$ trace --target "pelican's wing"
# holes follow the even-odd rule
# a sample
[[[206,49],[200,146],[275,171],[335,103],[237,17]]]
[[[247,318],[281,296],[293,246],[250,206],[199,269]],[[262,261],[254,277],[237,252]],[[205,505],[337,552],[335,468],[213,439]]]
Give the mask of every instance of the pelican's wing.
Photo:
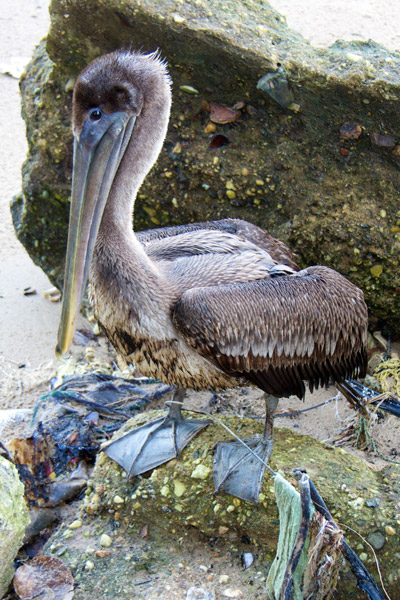
[[[274,261],[287,265],[298,271],[294,254],[282,241],[278,240],[265,231],[253,224],[239,219],[224,219],[217,221],[204,222],[154,229],[136,233],[137,238],[144,246],[149,256],[156,260],[170,260],[180,256],[187,256],[206,253],[209,247],[205,240],[205,246],[201,248],[201,232],[219,232],[228,236],[233,236],[242,244],[246,243],[268,252]],[[191,242],[190,233],[194,234]],[[214,245],[213,253],[217,247]]]
[[[173,316],[174,324],[189,344],[225,372],[237,377],[244,377],[265,391],[277,396],[304,395],[304,381],[308,381],[311,388],[348,376],[365,373],[366,363],[367,311],[361,290],[338,273],[326,267],[315,266],[289,275],[284,273],[268,278],[255,281],[210,287],[193,288],[186,291],[174,307]]]

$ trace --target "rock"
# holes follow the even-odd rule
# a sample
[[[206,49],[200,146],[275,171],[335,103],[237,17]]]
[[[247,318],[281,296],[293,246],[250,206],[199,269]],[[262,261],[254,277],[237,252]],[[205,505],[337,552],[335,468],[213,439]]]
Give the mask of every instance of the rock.
[[[261,567],[274,556],[279,529],[278,515],[271,478],[266,473],[258,507],[228,495],[220,494],[215,497],[212,472],[213,446],[216,440],[226,441],[230,435],[211,423],[183,451],[180,460],[175,462],[172,469],[168,464],[155,469],[149,478],[127,480],[124,471],[103,453],[98,456],[84,505],[90,507],[95,490],[100,484],[104,486],[103,494],[99,498],[99,519],[103,515],[115,521],[115,509],[113,501],[116,492],[126,499],[124,506],[118,506],[118,522],[134,524],[137,532],[146,524],[150,524],[152,534],[145,541],[154,539],[158,528],[162,537],[172,531],[177,539],[190,527],[213,539],[219,537],[224,540],[246,538],[246,544],[256,544],[256,551],[248,545],[238,555],[238,571],[246,572],[240,568],[240,557],[244,553],[257,554],[257,567]],[[365,537],[378,552],[385,582],[392,581],[388,591],[393,600],[400,600],[397,594],[398,582],[397,536],[392,533],[397,531],[397,498],[400,491],[400,466],[391,465],[381,472],[368,466],[366,462],[341,450],[330,448],[315,440],[283,429],[274,428],[274,448],[270,463],[272,468],[289,478],[292,467],[298,464],[306,468],[311,478],[337,522],[341,523],[347,540],[359,554],[365,552],[368,558],[367,567],[376,577],[375,564],[369,545],[359,540]],[[225,417],[225,421],[233,431],[239,428],[241,437],[246,438],[262,430],[262,425],[250,420]],[[129,421],[117,435],[144,421],[161,415],[161,411],[153,411],[145,417],[141,415]],[[347,578],[341,573],[342,586],[339,597],[344,600],[355,597]],[[206,479],[195,479],[191,476],[199,460],[211,470]],[[367,504],[371,494],[371,489],[381,501],[371,510]],[[175,492],[177,482],[185,488],[177,508]],[[345,528],[347,524],[358,531],[361,538]],[[137,533],[130,533],[125,543],[129,544],[129,537]],[[225,578],[218,583],[229,583]],[[382,522],[386,530],[382,534]],[[229,588],[236,589],[233,584]]]
[[[298,254],[300,264],[326,264],[341,271],[364,290],[371,313],[389,322],[393,333],[400,333],[400,271],[398,261],[400,246],[398,192],[400,181],[397,155],[371,145],[369,135],[383,130],[386,148],[399,139],[398,102],[400,83],[400,56],[373,42],[337,42],[328,49],[314,48],[285,24],[284,19],[265,2],[232,0],[222,4],[209,1],[177,3],[173,0],[111,0],[107,2],[70,0],[66,11],[65,0],[53,0],[51,7],[51,29],[46,43],[37,48],[21,85],[30,152],[23,170],[23,192],[13,200],[12,213],[17,234],[34,260],[60,289],[62,282],[68,218],[72,145],[70,125],[71,84],[80,70],[97,55],[122,46],[159,51],[167,59],[175,90],[171,123],[164,151],[141,189],[135,216],[136,229],[232,216],[249,219],[290,244]],[[218,134],[210,141],[205,129],[210,115],[199,113],[199,96],[218,105],[234,106],[239,98],[253,106],[235,123],[218,125]],[[337,149],[337,124],[352,123],[355,114],[365,133],[352,148]],[[235,179],[237,197],[230,199],[225,195],[224,180]],[[256,178],[270,181],[256,198],[251,195]],[[369,270],[376,264],[382,265],[383,273],[377,278]],[[178,89],[189,85],[200,94],[189,94]],[[262,73],[267,93],[256,87]],[[169,151],[179,143],[185,150],[177,155]],[[241,167],[248,167],[249,175],[241,176]],[[376,217],[383,208],[388,218]],[[294,104],[302,108],[298,113],[291,110]],[[160,175],[166,172],[173,173],[169,179]]]
[[[341,126],[340,131],[340,137],[343,139],[351,140],[359,138],[362,132],[362,128],[361,125],[353,123],[346,123]]]
[[[6,593],[9,585],[14,575],[13,561],[19,549],[23,543],[26,528],[30,522],[29,513],[24,500],[24,487],[19,478],[17,470],[12,463],[0,456],[0,599]]]
[[[371,533],[367,536],[367,540],[372,546],[375,550],[381,550],[385,544],[386,543],[386,539],[384,535],[381,531],[378,530]]]
[[[372,145],[378,148],[386,149],[387,150],[391,150],[395,148],[396,144],[395,139],[390,135],[384,134],[380,134],[375,132],[371,132],[370,137]]]

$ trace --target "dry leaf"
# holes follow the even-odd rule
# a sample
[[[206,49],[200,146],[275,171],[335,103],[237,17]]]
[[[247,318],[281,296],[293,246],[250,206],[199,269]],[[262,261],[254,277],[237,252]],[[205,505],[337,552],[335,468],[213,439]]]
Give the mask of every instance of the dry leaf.
[[[70,570],[59,558],[47,556],[36,556],[33,560],[17,569],[14,578],[14,587],[15,591],[21,600],[30,600],[34,598],[42,600],[72,600],[74,593],[74,580]]]

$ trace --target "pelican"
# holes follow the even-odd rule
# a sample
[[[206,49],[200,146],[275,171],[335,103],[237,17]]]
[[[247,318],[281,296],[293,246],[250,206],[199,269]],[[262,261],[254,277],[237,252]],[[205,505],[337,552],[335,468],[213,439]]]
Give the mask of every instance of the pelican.
[[[265,394],[266,414],[264,433],[247,444],[267,463],[271,454],[273,419],[278,399],[292,395],[304,398],[306,383],[311,389],[352,376],[363,376],[366,369],[367,309],[361,291],[338,272],[321,265],[300,270],[291,251],[281,242],[253,224],[235,218],[133,233],[134,202],[141,184],[160,153],[167,130],[171,101],[171,82],[164,62],[156,55],[119,50],[93,60],[77,78],[73,96],[74,157],[71,206],[62,311],[56,352],[60,357],[70,349],[76,320],[87,279],[95,315],[115,349],[129,362],[134,363],[142,373],[175,386],[175,400],[165,417],[147,423],[108,445],[107,454],[122,465],[131,476],[143,473],[178,455],[184,446],[208,423],[203,419],[183,419],[180,408],[186,388],[198,390],[229,388],[246,383],[260,388]],[[214,461],[215,489],[257,503],[265,466],[236,441],[218,443]]]

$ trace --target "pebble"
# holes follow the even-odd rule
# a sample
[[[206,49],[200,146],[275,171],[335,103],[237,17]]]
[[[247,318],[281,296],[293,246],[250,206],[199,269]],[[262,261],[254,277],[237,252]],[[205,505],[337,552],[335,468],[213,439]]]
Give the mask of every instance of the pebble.
[[[93,569],[95,565],[94,564],[91,560],[87,560],[89,561],[86,561],[85,565],[85,569],[87,570],[91,570]]]
[[[367,540],[372,546],[375,550],[381,550],[386,542],[386,541],[385,537],[382,532],[378,530],[369,534],[367,537]]]
[[[180,497],[183,495],[186,489],[186,487],[183,483],[178,480],[175,480],[174,483],[174,492],[175,496]]]
[[[380,498],[376,497],[375,498],[367,499],[366,501],[366,505],[371,508],[375,508],[379,506],[381,502]]]
[[[199,588],[194,586],[190,588],[189,588],[186,594],[186,600],[215,600],[215,592],[212,590],[207,590],[203,588]]]
[[[343,139],[351,140],[352,139],[358,139],[360,136],[362,132],[362,128],[360,124],[352,123],[344,123],[340,128],[340,137]]]
[[[372,132],[370,135],[370,139],[373,146],[380,148],[387,149],[391,149],[395,148],[396,144],[394,139],[391,135],[387,134],[380,134],[376,132]]]
[[[392,536],[396,535],[396,531],[393,527],[388,525],[389,526],[385,526],[385,531],[388,535]]]
[[[223,591],[223,596],[234,599],[237,598],[241,598],[243,595],[242,591],[238,589],[233,589],[229,588]]]
[[[68,527],[70,529],[77,529],[81,527],[82,527],[82,521],[80,520],[75,520],[69,524]]]
[[[110,547],[112,544],[112,538],[108,535],[103,533],[100,539],[100,545],[104,547]]]
[[[117,495],[116,495],[113,500],[114,503],[117,504],[122,504],[124,503],[124,499]]]
[[[110,555],[111,553],[111,551],[107,550],[99,550],[95,552],[95,556],[98,558],[104,558]]]
[[[219,578],[219,582],[220,584],[224,584],[228,583],[230,579],[229,575],[223,574],[221,574]]]
[[[236,193],[232,190],[228,190],[227,189],[226,194],[229,199],[234,199],[236,197]]]
[[[198,464],[191,474],[191,477],[195,479],[199,479],[203,480],[207,479],[211,471],[211,469],[203,464]]]
[[[383,270],[383,266],[379,264],[377,265],[375,265],[370,268],[370,272],[374,277],[378,277],[382,274]]]
[[[216,127],[215,123],[209,122],[206,126],[204,130],[204,132],[208,134],[209,133],[215,133],[216,129]]]
[[[365,503],[365,499],[361,497],[359,497],[351,501],[349,501],[349,505],[353,507],[353,508],[357,510],[363,507]]]

